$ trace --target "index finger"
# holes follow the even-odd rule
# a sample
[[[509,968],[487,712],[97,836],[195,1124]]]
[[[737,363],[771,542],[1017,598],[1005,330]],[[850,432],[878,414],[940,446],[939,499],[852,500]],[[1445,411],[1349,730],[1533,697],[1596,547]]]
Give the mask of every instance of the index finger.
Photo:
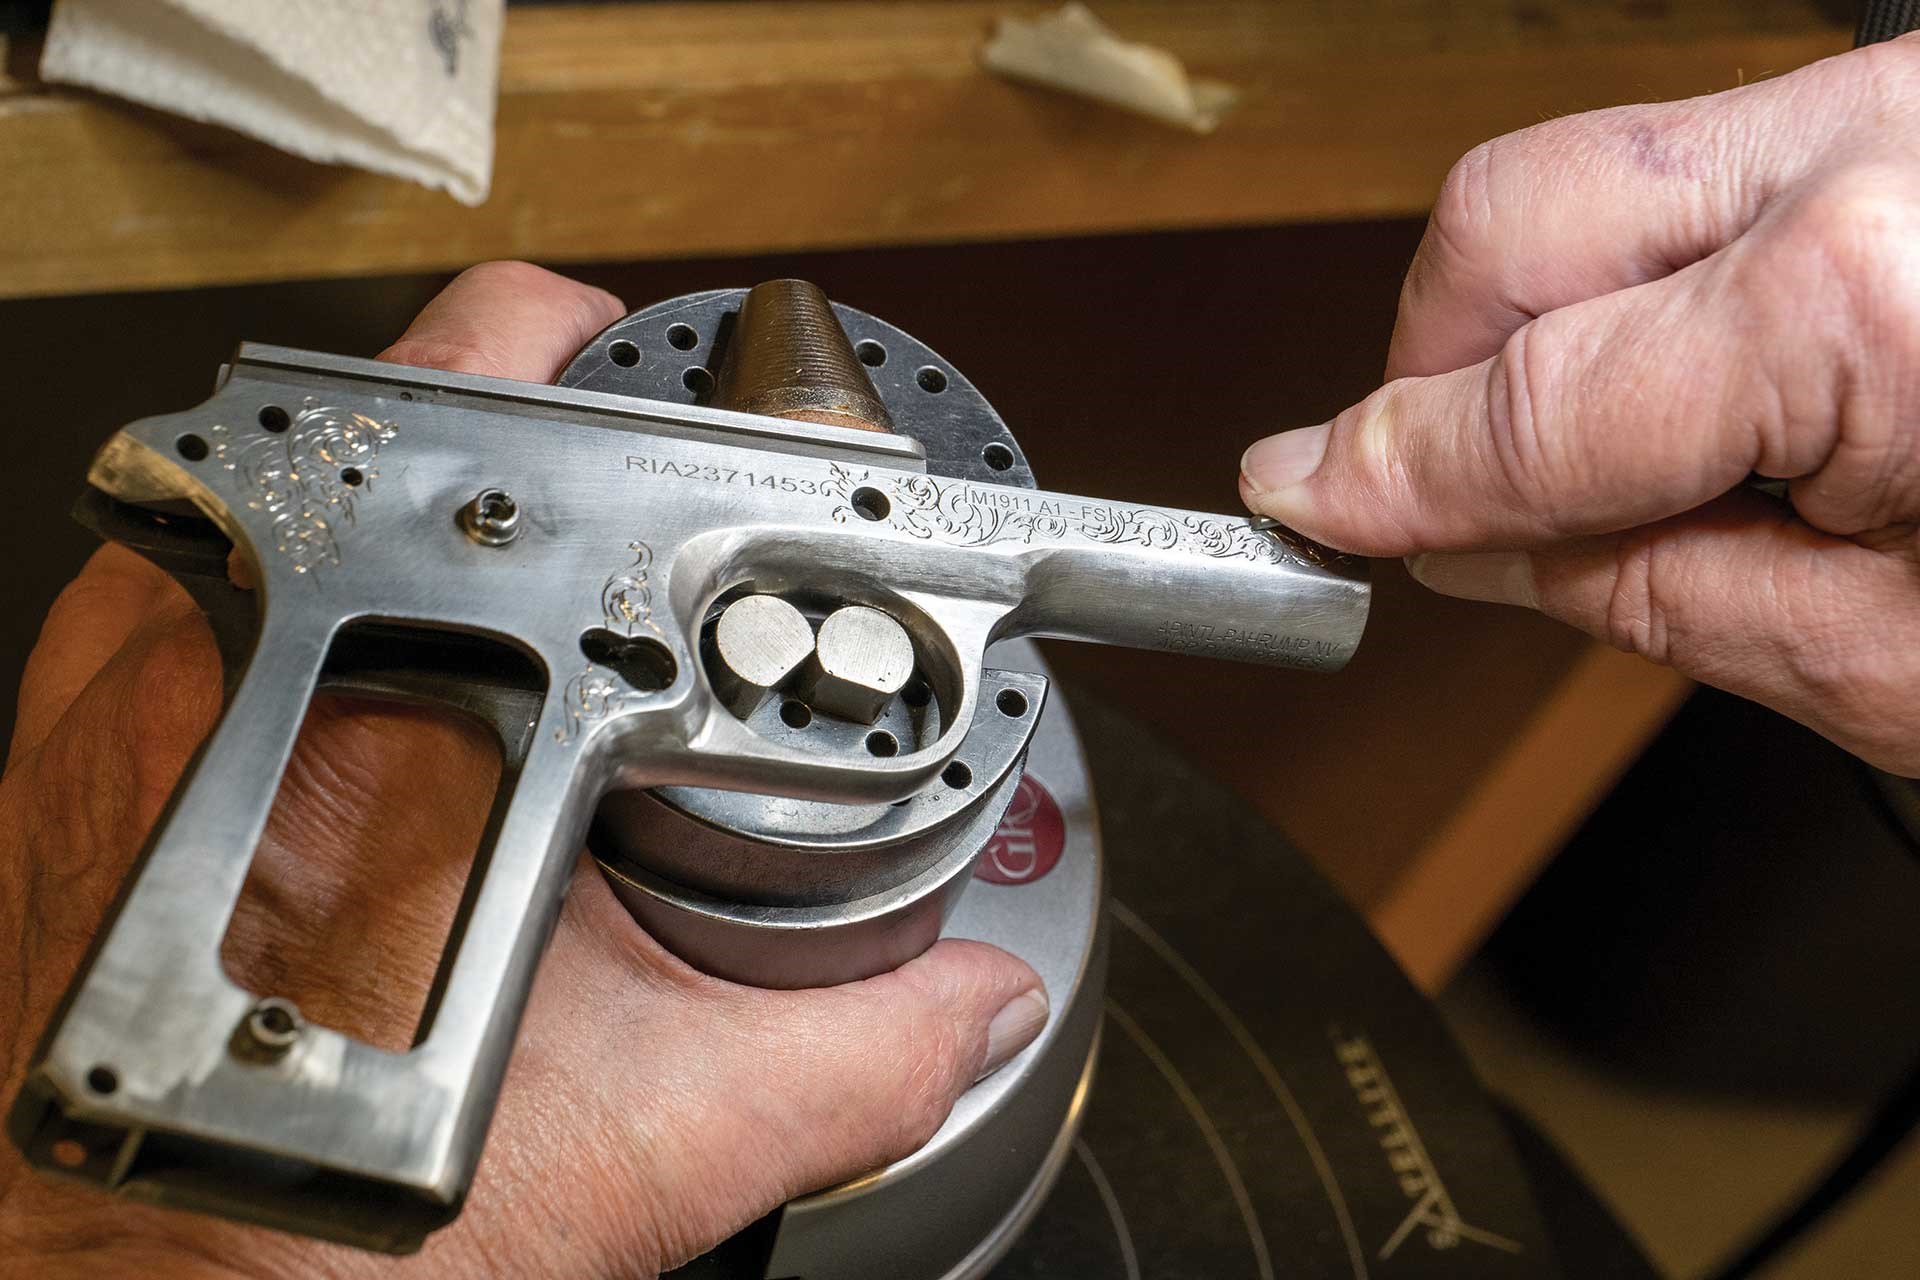
[[[378,357],[390,362],[528,381],[549,382],[594,334],[625,314],[624,304],[612,294],[522,261],[497,261],[476,265],[460,274],[424,308],[402,336]]]

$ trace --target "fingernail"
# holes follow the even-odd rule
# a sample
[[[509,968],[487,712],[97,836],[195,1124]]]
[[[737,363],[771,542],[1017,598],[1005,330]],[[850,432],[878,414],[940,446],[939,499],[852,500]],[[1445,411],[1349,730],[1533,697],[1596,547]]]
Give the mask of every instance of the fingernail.
[[[1251,489],[1262,495],[1283,491],[1303,481],[1317,469],[1325,455],[1330,435],[1330,423],[1280,433],[1258,441],[1245,452],[1241,464],[1241,471]]]
[[[983,1079],[1003,1066],[1035,1039],[1048,1019],[1050,1007],[1045,990],[1035,987],[1013,998],[994,1015],[987,1028],[987,1051],[984,1065],[977,1079]]]
[[[1538,600],[1530,558],[1525,552],[1488,552],[1484,553],[1429,553],[1409,557],[1406,562],[1409,571],[1415,579],[1434,591],[1458,598],[1538,608]]]

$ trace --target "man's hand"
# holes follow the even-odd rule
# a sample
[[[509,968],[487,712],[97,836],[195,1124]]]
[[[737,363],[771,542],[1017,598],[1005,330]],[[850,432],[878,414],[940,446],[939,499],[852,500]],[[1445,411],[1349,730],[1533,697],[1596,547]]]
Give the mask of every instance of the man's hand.
[[[945,941],[895,973],[836,989],[780,993],[736,986],[695,973],[646,937],[583,858],[535,985],[473,1192],[462,1217],[411,1258],[397,1260],[120,1200],[33,1174],[0,1142],[0,1253],[7,1276],[476,1276],[635,1277],[687,1259],[787,1199],[905,1155],[930,1137],[962,1090],[1030,1042],[1047,1016],[1038,977],[1021,961],[982,944]],[[0,797],[0,1054],[5,1102],[16,1096],[31,1052],[145,836],[220,707],[220,664],[205,622],[179,585],[132,553],[107,546],[57,601],[29,663]],[[442,949],[498,775],[497,753],[481,729],[396,704],[322,697],[310,711],[222,950],[225,967],[252,990],[291,997],[313,1021],[404,1049]],[[612,296],[519,263],[471,269],[434,300],[385,359],[546,382],[588,337],[623,313]]]
[[[1459,163],[1446,182],[1402,295],[1385,387],[1328,423],[1261,440],[1244,457],[1241,484],[1246,503],[1342,550],[1409,557],[1415,577],[1447,594],[1530,606],[1704,680],[1774,706],[1888,770],[1920,774],[1920,213],[1920,36],[1841,55],[1772,81],[1686,102],[1621,108],[1553,121],[1482,145]],[[1742,488],[1752,472],[1788,482],[1786,503]]]

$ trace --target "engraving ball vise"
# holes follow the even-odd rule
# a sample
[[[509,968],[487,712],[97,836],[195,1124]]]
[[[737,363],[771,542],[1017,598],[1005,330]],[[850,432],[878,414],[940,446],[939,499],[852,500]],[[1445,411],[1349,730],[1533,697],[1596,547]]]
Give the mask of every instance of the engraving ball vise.
[[[795,988],[851,980],[903,963],[948,930],[1006,945],[1039,968],[1054,1000],[1052,1024],[1020,1058],[972,1090],[928,1149],[877,1176],[788,1205],[767,1275],[977,1275],[1018,1228],[1066,1153],[1096,1046],[1104,958],[1097,845],[1083,760],[1028,637],[1061,637],[1323,670],[1339,669],[1357,645],[1370,598],[1362,568],[1263,522],[1038,491],[1013,435],[961,374],[907,334],[792,280],[673,299],[629,316],[594,338],[552,387],[244,344],[205,404],[124,427],[97,454],[81,517],[172,570],[205,603],[228,660],[230,695],[46,1037],[11,1116],[11,1134],[34,1164],[137,1196],[398,1252],[456,1215],[474,1170],[531,981],[583,840],[642,925],[698,967],[737,981]],[[222,971],[217,951],[310,700],[319,689],[432,700],[480,718],[499,736],[505,768],[470,885],[412,1049],[390,1053],[305,1021],[287,1000],[241,989]],[[1054,848],[998,849],[997,875],[973,875],[1009,811]]]

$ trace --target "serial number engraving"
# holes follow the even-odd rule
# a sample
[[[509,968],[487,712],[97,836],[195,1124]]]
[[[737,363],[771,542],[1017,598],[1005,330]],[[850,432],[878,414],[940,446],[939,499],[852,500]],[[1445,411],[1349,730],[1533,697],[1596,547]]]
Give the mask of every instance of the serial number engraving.
[[[627,455],[625,459],[626,470],[711,483],[731,484],[810,496],[826,495],[832,492],[828,484],[819,480],[782,474],[711,465],[705,465],[637,455]]]

